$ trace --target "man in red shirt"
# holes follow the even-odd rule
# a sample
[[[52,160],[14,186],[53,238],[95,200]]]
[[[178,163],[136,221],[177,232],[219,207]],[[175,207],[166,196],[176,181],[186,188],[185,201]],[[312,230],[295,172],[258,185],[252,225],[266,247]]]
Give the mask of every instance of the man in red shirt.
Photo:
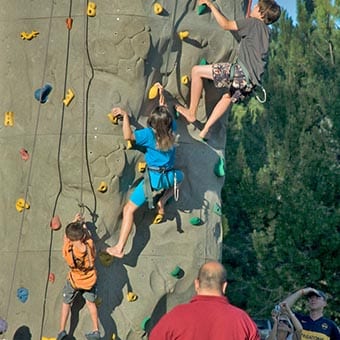
[[[197,295],[193,297],[189,303],[183,304],[175,307],[168,313],[163,316],[152,330],[148,340],[256,340],[261,340],[256,325],[246,312],[230,304],[224,295],[227,286],[226,275],[226,269],[218,262],[212,261],[202,265],[199,271],[198,276],[194,283]]]

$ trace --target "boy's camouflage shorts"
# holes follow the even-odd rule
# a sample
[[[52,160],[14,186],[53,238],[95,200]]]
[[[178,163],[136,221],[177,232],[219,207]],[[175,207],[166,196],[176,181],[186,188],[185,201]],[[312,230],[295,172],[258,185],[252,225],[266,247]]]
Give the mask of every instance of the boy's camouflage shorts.
[[[236,62],[234,69],[234,76],[232,80],[230,80],[230,75],[232,63],[218,63],[212,65],[212,74],[215,87],[220,88],[228,88],[229,92],[231,96],[231,101],[234,103],[241,101],[248,95],[251,93],[254,87],[253,85],[247,82],[245,75],[241,67]]]

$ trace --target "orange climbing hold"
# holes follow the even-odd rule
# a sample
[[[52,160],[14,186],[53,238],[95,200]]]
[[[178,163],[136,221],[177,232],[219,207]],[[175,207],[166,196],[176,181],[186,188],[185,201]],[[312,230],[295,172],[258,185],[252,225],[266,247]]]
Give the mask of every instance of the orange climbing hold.
[[[29,158],[29,154],[27,150],[23,148],[22,147],[19,151],[19,152],[21,156],[22,160],[27,161]]]
[[[14,124],[14,113],[10,111],[11,112],[5,112],[4,123],[5,126],[11,126],[11,128]]]
[[[16,208],[18,212],[22,212],[25,209],[29,209],[30,207],[30,206],[23,198],[19,198],[16,202]]]
[[[58,215],[56,215],[51,219],[50,224],[50,226],[52,230],[59,230],[61,227],[62,226],[60,218]]]
[[[72,28],[73,23],[73,19],[70,17],[66,19],[66,26],[68,30],[71,30]]]

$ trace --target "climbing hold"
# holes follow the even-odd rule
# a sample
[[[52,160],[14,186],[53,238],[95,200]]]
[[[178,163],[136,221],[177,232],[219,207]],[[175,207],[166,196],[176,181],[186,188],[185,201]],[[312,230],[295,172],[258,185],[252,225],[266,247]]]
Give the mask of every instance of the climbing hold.
[[[146,162],[139,162],[138,165],[138,172],[142,173],[145,172],[146,168]]]
[[[42,336],[41,340],[56,340],[56,338],[54,337],[50,338]]]
[[[13,126],[14,124],[14,113],[10,111],[11,112],[5,112],[4,123],[5,126]]]
[[[131,140],[127,140],[127,149],[131,149],[133,146]]]
[[[150,89],[148,94],[148,98],[151,100],[156,98],[158,94],[159,90],[159,87],[157,85],[157,83],[153,85]]]
[[[0,334],[2,334],[6,332],[8,327],[8,325],[7,321],[1,318],[0,319]]]
[[[31,33],[23,32],[21,32],[21,38],[24,40],[31,40],[39,35],[39,32],[38,31],[34,31],[34,29]]]
[[[151,319],[150,317],[146,317],[142,320],[141,325],[142,330],[144,330],[145,332],[146,328],[146,327],[148,323]]]
[[[224,160],[221,156],[218,161],[215,165],[214,170],[214,172],[217,177],[221,177],[225,176],[224,164]]]
[[[116,125],[118,124],[119,116],[113,116],[112,113],[108,113],[110,114],[107,114],[107,116],[111,122],[115,125]]]
[[[189,31],[180,31],[178,34],[178,35],[181,40],[185,40],[184,39],[189,37]]]
[[[22,147],[19,151],[19,152],[21,156],[22,160],[27,161],[29,158],[29,154],[27,150],[23,148]]]
[[[105,252],[100,252],[99,255],[99,259],[102,265],[107,267],[108,266],[112,263],[114,258],[112,256]]]
[[[95,303],[97,307],[101,305],[102,303],[102,298],[98,296],[97,296],[95,300]]]
[[[25,209],[29,209],[30,207],[30,206],[23,198],[19,198],[16,202],[16,208],[18,212],[22,212]]]
[[[181,83],[185,85],[187,85],[189,82],[189,77],[186,75],[185,75],[181,77]]]
[[[128,292],[126,297],[128,302],[133,302],[137,300],[138,298],[138,296],[136,294],[132,292]]]
[[[152,223],[153,224],[161,224],[159,223],[163,222],[164,218],[164,214],[162,214],[158,213],[158,215],[157,213]]]
[[[221,216],[222,216],[222,210],[219,204],[217,203],[215,203],[213,207],[213,212],[218,215]]]
[[[198,15],[199,15],[203,14],[206,10],[207,9],[207,5],[206,4],[202,4],[197,7],[197,11]]]
[[[116,335],[117,334],[113,333],[111,339],[112,340],[116,340]]]
[[[100,192],[105,193],[107,191],[108,187],[107,183],[103,181],[101,181],[97,190]]]
[[[161,6],[162,5],[156,2],[153,7],[154,13],[158,15],[160,15],[163,11],[163,7]]]
[[[29,294],[28,289],[21,287],[22,288],[18,288],[17,292],[17,296],[19,300],[23,303],[25,303],[27,301],[28,297]]]
[[[207,65],[208,63],[206,59],[204,58],[202,58],[199,63],[199,65]]]
[[[190,224],[197,226],[197,225],[201,225],[203,223],[202,220],[198,217],[192,217],[190,220]]]
[[[66,26],[68,30],[71,30],[72,28],[73,23],[73,19],[70,17],[69,16],[66,20]]]
[[[94,17],[96,14],[96,3],[92,2],[89,2],[88,4],[87,11],[87,15],[91,17]]]
[[[67,106],[68,106],[73,99],[75,95],[73,91],[70,89],[68,89],[65,97],[63,101],[64,105]]]
[[[53,216],[50,222],[50,228],[53,230],[59,230],[61,227],[62,226],[60,218],[58,215],[54,215],[56,216]]]
[[[54,283],[55,281],[55,274],[51,272],[50,274],[49,272],[49,277],[48,278],[49,282]]]
[[[48,99],[48,95],[49,95],[52,89],[52,86],[48,84],[46,84],[41,88],[37,89],[34,93],[34,95],[35,99],[41,103],[46,103]]]
[[[172,271],[170,274],[172,275],[170,276],[172,276],[179,279],[179,278],[183,277],[184,273],[183,269],[177,265]]]

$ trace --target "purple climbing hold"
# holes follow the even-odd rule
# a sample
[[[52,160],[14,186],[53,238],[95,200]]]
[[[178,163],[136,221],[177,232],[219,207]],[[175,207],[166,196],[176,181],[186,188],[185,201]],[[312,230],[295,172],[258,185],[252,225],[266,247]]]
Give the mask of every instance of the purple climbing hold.
[[[1,318],[0,319],[0,334],[2,334],[6,332],[8,327],[7,321]]]

